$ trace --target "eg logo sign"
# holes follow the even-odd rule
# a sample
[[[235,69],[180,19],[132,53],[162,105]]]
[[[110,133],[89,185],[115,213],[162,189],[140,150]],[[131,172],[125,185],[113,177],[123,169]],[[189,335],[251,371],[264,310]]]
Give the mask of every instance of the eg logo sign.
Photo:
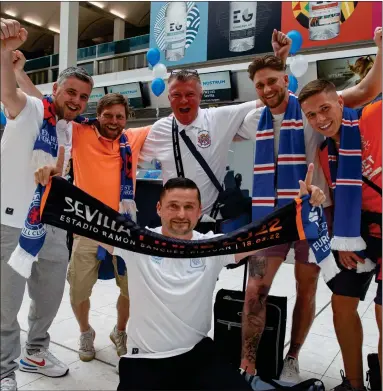
[[[170,30],[171,32],[178,31],[182,30],[183,26],[182,24],[170,23]]]
[[[242,16],[242,20],[245,22],[249,22],[251,21],[253,17],[253,13],[249,13],[248,9],[246,8],[243,12]],[[236,10],[232,13],[234,14],[233,19],[233,23],[241,23],[240,16],[241,11],[240,10]]]

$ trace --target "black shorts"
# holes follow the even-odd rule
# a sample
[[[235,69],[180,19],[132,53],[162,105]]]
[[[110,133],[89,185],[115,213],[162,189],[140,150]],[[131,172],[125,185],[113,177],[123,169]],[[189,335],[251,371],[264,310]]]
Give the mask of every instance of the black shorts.
[[[341,270],[336,276],[327,283],[328,286],[334,294],[342,296],[354,297],[358,298],[362,301],[364,300],[372,279],[376,272],[374,269],[372,272],[356,273],[356,269],[350,270],[343,267],[338,260],[338,252],[334,250],[334,255],[338,265]],[[369,237],[365,239],[367,246],[365,251],[367,257],[376,263],[382,255],[382,239],[369,236]]]
[[[252,390],[251,386],[240,373],[217,354],[214,342],[209,338],[205,338],[190,351],[186,353],[168,358],[151,359],[139,358],[121,358],[119,364],[119,370],[120,382],[117,390]]]

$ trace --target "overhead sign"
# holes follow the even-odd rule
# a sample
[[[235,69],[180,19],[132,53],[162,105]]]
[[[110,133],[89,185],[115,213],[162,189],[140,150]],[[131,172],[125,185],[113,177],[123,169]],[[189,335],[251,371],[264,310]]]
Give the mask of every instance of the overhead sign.
[[[96,87],[95,89],[94,87],[89,98],[86,111],[84,114],[92,114],[96,113],[96,110],[98,102],[105,94],[105,88],[103,87]]]
[[[105,91],[104,87],[96,87],[98,88],[93,88],[93,89],[89,98],[88,103],[96,102],[96,103],[105,95]]]
[[[203,95],[202,102],[216,102],[232,100],[232,94],[230,76],[230,71],[221,71],[212,73],[200,74],[200,78],[202,83],[203,91]]]
[[[119,93],[123,95],[128,99],[129,107],[134,108],[143,108],[143,101],[141,91],[141,87],[139,81],[134,83],[123,84],[112,86],[107,86],[107,93]]]

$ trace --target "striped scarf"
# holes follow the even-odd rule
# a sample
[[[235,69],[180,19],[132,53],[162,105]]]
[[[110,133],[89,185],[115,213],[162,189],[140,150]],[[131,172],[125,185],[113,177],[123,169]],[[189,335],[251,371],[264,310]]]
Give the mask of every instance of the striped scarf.
[[[256,135],[256,150],[254,166],[253,196],[252,203],[253,221],[260,219],[272,212],[274,208],[278,208],[287,204],[293,200],[299,194],[299,180],[304,180],[307,170],[305,150],[304,133],[301,109],[297,97],[289,91],[289,99],[287,107],[282,123],[280,134],[277,170],[276,169],[274,149],[274,134],[272,113],[268,107],[265,107],[261,115]]]
[[[361,139],[359,125],[358,113],[354,110],[345,107],[343,110],[342,124],[340,130],[340,143],[339,152],[337,151],[335,143],[331,138],[327,138],[328,150],[328,159],[331,177],[331,187],[334,191],[335,208],[333,230],[333,237],[331,243],[332,250],[345,251],[351,251],[355,252],[365,260],[365,264],[357,263],[357,273],[372,271],[376,265],[366,256],[363,250],[366,248],[366,244],[361,235],[360,229],[361,225],[362,185],[362,162]]]

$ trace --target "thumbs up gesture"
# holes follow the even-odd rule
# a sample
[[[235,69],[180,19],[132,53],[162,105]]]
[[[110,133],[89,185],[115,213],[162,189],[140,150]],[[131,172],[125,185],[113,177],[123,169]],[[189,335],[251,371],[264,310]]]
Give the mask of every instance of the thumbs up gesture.
[[[313,174],[314,170],[314,163],[309,164],[306,176],[305,181],[300,180],[299,182],[300,186],[299,197],[306,195],[311,195],[310,201],[309,201],[312,206],[319,206],[325,202],[326,198],[323,191],[316,186],[312,185]]]
[[[51,176],[55,176],[57,175],[62,176],[63,172],[64,160],[65,151],[64,146],[60,146],[59,149],[58,157],[57,159],[56,166],[45,166],[35,171],[34,178],[35,176],[35,181],[36,185],[41,184],[42,186],[46,186],[49,182]]]
[[[15,20],[1,18],[0,21],[1,31],[0,29],[1,51],[3,52],[8,51],[12,51],[17,49],[26,41],[28,34],[26,30],[20,26],[19,22]]]

